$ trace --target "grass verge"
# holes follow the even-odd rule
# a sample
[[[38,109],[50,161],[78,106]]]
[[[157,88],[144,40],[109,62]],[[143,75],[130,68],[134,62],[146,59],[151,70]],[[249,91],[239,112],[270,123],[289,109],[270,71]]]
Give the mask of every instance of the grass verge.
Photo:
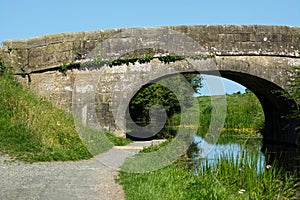
[[[195,175],[191,169],[184,165],[183,161],[178,161],[167,167],[156,171],[145,173],[132,173],[120,172],[119,182],[124,188],[126,195],[126,199],[131,200],[140,200],[145,199],[149,200],[164,199],[212,199],[283,199],[289,199],[293,197],[297,190],[296,179],[291,175],[287,175],[273,165],[262,173],[258,173],[256,167],[257,158],[246,156],[240,158],[228,159],[231,155],[220,158],[216,166],[206,167],[202,174]]]
[[[85,146],[78,134],[75,125],[73,115],[55,107],[48,100],[37,97],[28,89],[23,87],[10,75],[6,73],[0,73],[0,149],[0,153],[9,155],[25,162],[50,161],[63,160],[61,161],[88,159],[92,157],[91,153]],[[126,144],[130,141],[114,137],[112,134],[104,133],[111,141],[112,145],[101,145],[100,139],[104,136],[92,130],[86,130],[87,135],[93,135],[97,137],[90,141],[97,147],[97,151],[92,153],[99,153],[108,150],[113,144],[122,145]]]

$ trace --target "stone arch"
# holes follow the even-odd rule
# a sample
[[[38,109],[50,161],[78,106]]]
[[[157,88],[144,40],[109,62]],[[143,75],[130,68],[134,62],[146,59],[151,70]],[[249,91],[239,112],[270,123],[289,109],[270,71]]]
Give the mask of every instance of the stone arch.
[[[128,120],[128,118],[132,118],[132,112],[136,112],[135,111],[130,109],[130,104],[133,99],[139,94],[139,92],[151,85],[151,84],[160,83],[161,80],[171,78],[171,79],[176,77],[177,81],[179,78],[179,80],[184,79],[183,87],[185,87],[189,84],[183,76],[183,74],[189,74],[198,73],[200,76],[200,73],[196,71],[192,72],[185,72],[181,73],[177,71],[173,71],[164,74],[153,79],[148,82],[143,82],[143,85],[142,85],[134,90],[133,93],[131,100],[130,98],[130,102],[127,106],[126,111],[126,116],[127,114],[126,120]],[[181,98],[181,96],[177,96],[177,94],[178,90],[174,89],[175,86],[176,88],[182,87],[182,85],[180,85],[181,81],[179,81],[178,85],[174,85],[174,86],[169,88],[170,85],[166,84],[162,84],[161,86],[168,90],[168,94],[173,93],[174,93],[177,97],[176,102],[180,107],[180,111],[181,113],[186,106],[181,104],[185,102],[186,101],[182,101],[182,99],[189,101],[189,103],[194,104],[193,100],[184,98],[186,97]],[[136,126],[135,131],[138,135],[126,133],[126,137],[127,137],[134,140],[149,140],[157,138],[157,135],[152,135],[149,137],[144,137],[145,134],[144,134],[140,132],[138,126],[137,128]],[[191,97],[195,90],[191,90],[191,88],[187,88],[187,93],[191,95]],[[165,128],[165,120],[164,122],[163,120],[163,124],[159,124],[161,129]],[[175,134],[176,134],[176,130],[172,129],[167,131],[171,131]],[[149,110],[150,119],[152,118],[151,115],[151,107]],[[130,123],[136,122],[135,121],[135,120],[129,119]],[[148,131],[149,127],[143,130],[145,131],[152,132],[152,130]],[[128,128],[128,121],[126,121],[126,125]],[[152,123],[149,121],[147,121],[148,124]],[[158,133],[159,131],[160,130],[156,129],[158,131],[154,133]],[[166,113],[166,117],[168,117],[167,111]],[[165,107],[168,104],[164,104]],[[142,135],[142,137],[138,136]],[[181,100],[178,99],[179,97]],[[163,105],[162,108],[163,110]],[[158,125],[153,125],[156,126]]]

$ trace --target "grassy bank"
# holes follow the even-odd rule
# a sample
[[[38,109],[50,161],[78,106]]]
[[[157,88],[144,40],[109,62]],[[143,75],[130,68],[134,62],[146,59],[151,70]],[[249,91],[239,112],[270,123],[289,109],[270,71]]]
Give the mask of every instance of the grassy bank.
[[[61,160],[74,160],[87,159],[92,157],[92,155],[82,142],[76,130],[73,118],[71,114],[55,107],[51,103],[45,99],[40,98],[35,95],[29,90],[23,87],[9,74],[0,72],[0,147],[0,153],[8,154],[20,160],[29,162]],[[101,145],[99,142],[102,136],[91,140],[97,147],[97,152],[91,152],[96,153],[105,151],[110,148],[112,144]],[[105,136],[115,143],[122,144],[128,143],[128,140],[117,139],[107,132]],[[93,132],[90,129],[90,134]],[[98,134],[93,133],[94,136]]]
[[[263,165],[261,155],[246,153],[236,157],[232,155],[223,155],[215,164],[209,164],[205,161],[196,166],[198,170],[195,172],[195,164],[191,166],[187,160],[183,158],[168,166],[162,169],[146,173],[133,173],[121,172],[118,181],[124,188],[126,195],[126,199],[131,200],[182,199],[193,199],[197,200],[216,199],[255,199],[259,200],[263,199],[267,200],[272,199],[292,199],[299,188],[296,183],[295,176],[285,174],[282,170],[277,168],[275,163],[268,165]],[[152,147],[150,149],[146,149],[142,152],[148,152],[158,150]]]

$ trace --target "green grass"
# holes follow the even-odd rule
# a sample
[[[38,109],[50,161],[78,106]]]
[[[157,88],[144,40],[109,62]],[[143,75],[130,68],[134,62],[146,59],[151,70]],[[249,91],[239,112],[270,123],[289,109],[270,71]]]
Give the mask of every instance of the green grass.
[[[297,189],[296,186],[296,180],[294,176],[288,175],[281,169],[276,166],[276,162],[267,167],[263,161],[261,154],[245,152],[242,154],[234,157],[232,154],[228,155],[224,155],[218,159],[218,162],[209,166],[206,162],[199,166],[203,170],[199,174],[199,176],[193,185],[193,191],[201,190],[204,183],[202,179],[204,177],[213,180],[214,185],[220,185],[224,191],[224,195],[230,199],[289,199],[294,195]],[[213,192],[218,194],[218,190]],[[195,192],[192,196],[196,196]],[[209,191],[206,188],[205,191]]]
[[[173,199],[185,199],[186,194],[185,185],[188,185],[194,177],[190,172],[181,168],[171,165],[161,170],[153,172],[138,174],[121,172],[119,181],[122,185],[125,191],[126,197],[127,200],[142,200]]]
[[[157,151],[163,147],[164,147],[170,143],[171,141],[172,140],[167,140],[163,142],[158,145],[152,145],[148,147],[141,150],[140,153],[148,153]]]
[[[132,140],[131,139],[125,138],[117,137],[111,133],[107,132],[105,132],[105,135],[113,145],[120,146],[124,146],[132,142]]]
[[[247,93],[245,94],[238,94],[226,95],[227,110],[226,115],[225,122],[223,127],[223,131],[227,131],[232,132],[232,131],[239,132],[243,134],[256,135],[256,137],[264,126],[264,115],[262,107],[260,103],[256,97],[253,93]],[[193,106],[183,111],[185,113],[195,113],[200,111],[198,129],[198,134],[201,135],[205,134],[207,132],[209,125],[211,121],[211,115],[214,108],[211,104],[211,97],[207,96],[201,96],[197,98],[199,104],[193,104]],[[184,114],[176,114],[169,122],[170,127],[174,124],[179,124],[178,120],[179,121]],[[190,123],[194,125],[194,122]]]
[[[28,162],[66,160],[75,160],[88,159],[97,153],[108,150],[114,144],[120,145],[128,143],[130,141],[113,137],[113,135],[106,133],[105,136],[109,138],[112,143],[102,143],[104,135],[97,132],[86,128],[85,132],[87,136],[84,136],[83,140],[89,137],[91,138],[89,147],[92,147],[92,152],[86,148],[87,141],[82,142],[75,127],[73,116],[65,111],[54,107],[50,102],[45,99],[40,98],[33,94],[30,90],[23,87],[10,75],[6,73],[0,73],[0,153],[9,155],[17,159]]]
[[[297,190],[294,177],[283,173],[283,171],[279,170],[273,165],[270,170],[265,170],[265,172],[258,174],[256,166],[258,161],[257,157],[245,155],[239,158],[234,158],[225,154],[214,167],[206,167],[202,174],[194,175],[193,172],[179,161],[162,169],[156,171],[145,173],[132,173],[120,172],[119,183],[123,186],[126,195],[126,199],[130,200],[173,199],[193,199],[197,200],[202,199],[263,199],[289,199],[294,195]]]

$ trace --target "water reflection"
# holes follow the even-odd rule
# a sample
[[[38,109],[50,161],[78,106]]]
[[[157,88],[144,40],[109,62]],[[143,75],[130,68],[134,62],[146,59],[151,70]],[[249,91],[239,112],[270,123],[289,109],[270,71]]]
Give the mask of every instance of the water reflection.
[[[249,157],[256,157],[257,167],[258,173],[262,173],[266,165],[271,165],[275,162],[277,166],[288,172],[300,174],[300,149],[295,147],[288,146],[268,145],[262,143],[262,138],[254,138],[256,137],[242,139],[240,138],[238,139],[230,137],[224,137],[220,139],[220,143],[214,145],[209,143],[199,136],[195,136],[194,141],[194,145],[190,150],[189,155],[195,163],[199,166],[201,165],[202,169],[207,166],[215,166],[221,157],[236,158],[240,158],[246,154],[251,156]],[[208,153],[205,149],[211,149]]]
[[[190,155],[195,162],[196,162],[198,166],[201,166],[200,169],[205,169],[208,167],[215,167],[218,161],[221,157],[231,159],[231,158],[236,159],[242,158],[245,154],[250,154],[256,157],[258,173],[260,173],[263,171],[265,164],[265,158],[264,154],[260,151],[261,147],[261,138],[255,138],[244,140],[237,140],[234,142],[232,138],[227,138],[228,143],[224,143],[224,138],[222,139],[222,143],[212,145],[207,142],[200,136],[195,136],[194,141],[197,148],[194,148],[195,151],[190,153]],[[212,150],[206,153],[205,149],[210,149]]]

